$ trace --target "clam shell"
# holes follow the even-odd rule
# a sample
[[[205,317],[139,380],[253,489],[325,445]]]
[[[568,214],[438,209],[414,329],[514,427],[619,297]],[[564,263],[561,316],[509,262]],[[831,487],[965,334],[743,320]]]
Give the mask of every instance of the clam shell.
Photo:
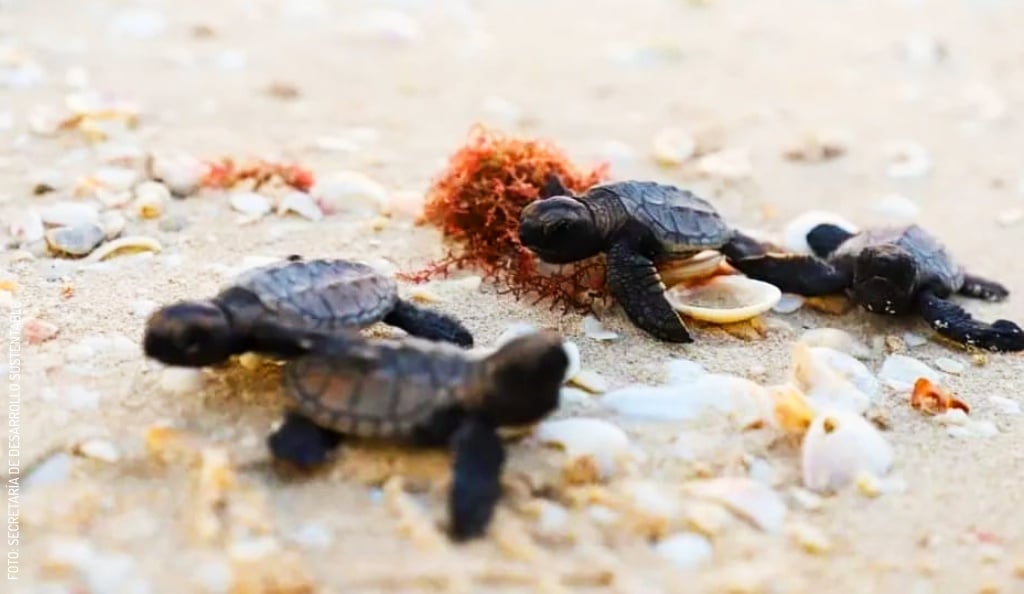
[[[162,250],[161,244],[156,240],[152,238],[144,236],[126,236],[104,244],[101,247],[90,253],[86,260],[93,262],[101,261],[117,255],[123,255],[128,253],[149,252],[158,252]]]
[[[741,276],[718,276],[705,283],[694,287],[677,286],[666,292],[666,298],[677,311],[695,319],[722,324],[744,321],[755,317],[767,311],[781,299],[781,291],[771,284]]]
[[[96,224],[87,223],[73,226],[56,228],[46,232],[45,237],[48,246],[54,253],[72,256],[85,256],[94,250],[105,238],[105,231]]]
[[[673,262],[663,267],[659,267],[659,274],[666,285],[671,287],[685,281],[709,277],[713,275],[725,259],[721,253],[711,250],[705,250],[687,259]]]

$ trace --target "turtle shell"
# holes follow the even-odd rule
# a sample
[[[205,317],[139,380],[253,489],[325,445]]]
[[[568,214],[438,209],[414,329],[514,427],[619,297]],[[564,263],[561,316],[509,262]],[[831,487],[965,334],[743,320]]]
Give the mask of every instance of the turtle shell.
[[[222,295],[230,291],[244,290],[257,298],[263,307],[283,323],[297,325],[314,330],[330,331],[345,328],[362,328],[380,321],[394,308],[398,298],[396,281],[365,263],[334,259],[285,261],[253,269],[242,274]]]
[[[719,214],[710,203],[690,192],[671,185],[648,181],[626,181],[598,185],[588,189],[587,196],[591,198],[606,196],[617,198],[627,214],[633,221],[650,230],[653,235],[670,253],[690,252],[716,248],[724,244],[730,237],[730,230]]]
[[[353,342],[358,353],[347,353],[344,349],[308,355],[288,362],[284,369],[284,388],[301,413],[319,425],[348,435],[367,438],[398,438],[410,436],[415,428],[427,422],[433,413],[452,404],[473,404],[478,391],[474,389],[474,361],[462,349],[448,344],[409,339],[402,342],[383,340]]]
[[[897,246],[912,255],[918,266],[920,276],[924,282],[938,281],[952,291],[958,290],[963,283],[964,272],[961,266],[954,260],[947,247],[936,238],[918,225],[872,228],[856,235],[845,242],[835,251],[834,258],[855,257],[866,248],[887,245]]]

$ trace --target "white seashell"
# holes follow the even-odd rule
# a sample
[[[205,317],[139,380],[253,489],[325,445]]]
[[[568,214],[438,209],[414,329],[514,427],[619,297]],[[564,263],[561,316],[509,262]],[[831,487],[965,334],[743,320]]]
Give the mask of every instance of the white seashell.
[[[132,314],[137,318],[146,318],[152,314],[159,306],[158,302],[143,299],[143,300],[134,301],[131,305]]]
[[[822,347],[811,347],[799,342],[794,345],[793,364],[791,375],[798,389],[805,393],[808,403],[816,410],[833,407],[858,413],[866,412],[880,388],[876,379],[862,363],[843,353]]]
[[[787,508],[783,499],[775,490],[761,482],[752,479],[735,477],[726,477],[689,482],[683,486],[693,496],[714,501],[726,507],[731,511],[767,533],[776,533],[782,529],[787,513]]]
[[[379,183],[364,174],[353,171],[341,171],[318,178],[309,193],[321,204],[326,214],[341,212],[363,216],[374,215],[390,210],[389,192]]]
[[[761,407],[770,399],[764,388],[744,378],[715,374],[706,374],[687,384],[663,386],[653,386],[633,384],[606,394],[601,399],[602,405],[623,416],[638,419],[668,421],[694,419],[708,412],[716,411],[744,423],[763,414]]]
[[[112,167],[104,167],[98,170],[93,174],[93,178],[104,187],[109,190],[117,192],[129,190],[139,181],[140,175],[138,171],[132,168]]]
[[[171,193],[168,187],[162,183],[153,181],[147,181],[140,184],[135,188],[134,193],[135,197],[133,207],[136,213],[140,218],[147,219],[152,219],[160,217],[166,209],[166,204],[171,198]]]
[[[277,213],[281,215],[292,212],[312,221],[320,221],[323,217],[323,213],[310,194],[299,191],[291,191],[282,198],[277,207]]]
[[[160,252],[163,246],[156,240],[152,238],[144,236],[125,236],[102,245],[87,256],[84,261],[92,262],[96,262],[108,259],[112,257],[143,252]]]
[[[705,278],[713,275],[726,259],[721,253],[711,250],[705,250],[686,259],[674,261],[671,265],[659,268],[660,276],[667,286],[674,286],[684,281]]]
[[[926,337],[912,333],[908,332],[903,334],[903,340],[905,344],[908,348],[915,348],[922,345],[926,344],[928,340]]]
[[[990,396],[989,399],[992,403],[1001,413],[1009,415],[1018,415],[1022,413],[1022,407],[1017,401],[1001,396]]]
[[[652,145],[652,156],[658,164],[665,166],[679,166],[694,156],[697,148],[697,142],[693,135],[685,130],[677,128],[671,128],[660,131],[654,138]]]
[[[877,214],[885,218],[888,222],[895,223],[908,223],[917,219],[920,214],[920,207],[912,200],[904,196],[897,194],[889,194],[879,199],[873,207],[873,211]]]
[[[40,212],[40,217],[45,224],[55,226],[72,226],[86,224],[91,224],[95,225],[99,223],[99,211],[95,204],[89,203],[63,201],[43,208]]]
[[[582,321],[584,334],[589,338],[601,341],[612,341],[617,340],[622,337],[617,333],[606,330],[600,321],[592,315],[588,315]]]
[[[694,287],[677,286],[665,292],[666,298],[675,309],[693,318],[716,323],[730,323],[743,321],[757,316],[771,309],[781,299],[781,291],[776,287],[768,283],[736,275],[738,276],[719,276],[701,285]]]
[[[593,394],[598,394],[606,392],[609,388],[609,382],[605,377],[595,371],[587,370],[580,370],[569,378],[569,383],[579,387]]]
[[[888,473],[893,463],[893,451],[881,433],[868,421],[858,414],[842,410],[830,410],[822,413],[813,420],[801,446],[803,485],[816,492],[829,492],[843,489],[854,483],[859,475],[866,473],[880,477]]]
[[[100,226],[107,240],[112,240],[119,236],[123,231],[127,223],[126,217],[119,211],[112,210],[103,212],[100,216]]]
[[[38,241],[44,238],[44,225],[41,216],[35,210],[29,210],[18,213],[11,221],[8,230],[13,240],[22,245]]]
[[[180,153],[178,154],[154,155],[151,164],[151,174],[154,179],[163,182],[175,196],[187,196],[197,191],[203,177],[207,171],[207,167],[203,162],[188,154]]]
[[[198,392],[202,387],[204,383],[204,377],[201,370],[189,368],[168,367],[161,370],[159,381],[160,388],[165,392],[172,395],[181,395]]]
[[[536,439],[545,444],[555,443],[562,447],[571,459],[589,457],[593,459],[603,479],[612,477],[631,456],[630,439],[622,429],[607,421],[595,418],[577,417],[544,421],[539,424],[535,432]]]
[[[73,226],[60,227],[48,230],[45,234],[45,240],[52,253],[77,257],[86,255],[93,251],[105,238],[104,230],[96,224],[78,224]]]
[[[957,375],[961,374],[966,368],[965,364],[957,360],[947,357],[940,357],[934,360],[934,363],[937,368],[942,371],[950,374]]]
[[[575,376],[581,372],[581,355],[578,347],[573,341],[564,341],[563,346],[569,361],[565,378],[562,383],[572,381]]]
[[[121,455],[116,445],[109,441],[96,438],[87,440],[75,446],[74,452],[84,457],[110,463],[114,463],[120,460]]]
[[[870,358],[872,353],[869,347],[849,333],[835,328],[816,328],[807,331],[800,337],[799,341],[811,347],[824,347],[850,355],[858,359],[865,359]]]
[[[267,214],[271,211],[272,207],[270,200],[264,196],[253,192],[241,191],[236,192],[232,192],[229,198],[229,203],[233,209],[244,214],[256,217],[261,217]]]
[[[881,381],[893,389],[901,391],[911,390],[918,379],[923,377],[928,379],[937,385],[943,385],[946,376],[941,372],[936,370],[919,360],[905,355],[893,354],[886,358],[879,372],[878,376]]]
[[[825,211],[813,210],[802,213],[790,221],[783,230],[782,247],[791,252],[807,254],[811,254],[812,250],[807,242],[807,236],[811,230],[821,224],[833,224],[853,233],[859,232],[858,227],[839,215]]]
[[[701,364],[685,359],[674,359],[665,363],[665,372],[668,384],[673,385],[680,385],[693,383],[703,376],[708,374],[706,370]]]
[[[887,170],[888,176],[894,178],[917,178],[925,176],[931,171],[932,165],[931,158],[927,149],[918,143],[907,141],[893,142],[886,148],[885,152],[889,163]]]
[[[779,301],[772,307],[772,311],[783,314],[788,314],[793,313],[800,309],[805,304],[805,299],[803,296],[787,293],[783,293]]]

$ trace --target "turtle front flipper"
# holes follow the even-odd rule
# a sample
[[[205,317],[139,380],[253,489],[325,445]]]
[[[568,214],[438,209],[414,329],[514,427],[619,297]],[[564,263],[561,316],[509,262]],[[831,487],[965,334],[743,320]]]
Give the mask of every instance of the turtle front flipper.
[[[694,341],[679,315],[672,307],[665,296],[666,288],[652,260],[638,253],[626,242],[620,241],[612,246],[607,252],[607,283],[609,291],[621,306],[633,324],[658,339],[669,342],[688,343]]]
[[[957,293],[962,295],[982,300],[995,302],[1002,301],[1009,295],[1009,291],[1001,284],[975,275],[967,274],[964,278],[963,284]]]
[[[825,261],[811,255],[780,253],[770,253],[760,256],[750,256],[733,259],[727,254],[728,263],[748,277],[774,285],[782,292],[798,294],[804,296],[822,296],[840,293],[850,285],[851,280],[850,275]]]
[[[297,413],[288,412],[281,426],[267,438],[267,442],[270,450],[275,459],[287,461],[300,468],[307,469],[317,466],[325,462],[330,452],[339,446],[343,438],[342,434],[320,427],[307,418]]]
[[[453,317],[433,310],[419,307],[407,301],[399,299],[390,313],[383,319],[384,323],[400,328],[411,335],[430,340],[448,342],[470,349],[474,344],[474,339],[471,333],[463,324]]]
[[[550,173],[547,177],[544,184],[541,188],[539,194],[539,199],[544,199],[556,196],[572,196],[572,192],[565,185],[560,176],[554,173]]]
[[[477,415],[467,415],[452,439],[453,462],[451,491],[449,497],[449,517],[451,537],[458,542],[482,536],[487,530],[501,495],[501,477],[506,457],[505,448],[493,423]]]
[[[978,321],[962,308],[926,289],[919,296],[918,304],[921,315],[938,334],[962,345],[976,347],[996,352],[1014,352],[1024,350],[1024,331],[1016,323],[1006,320],[998,320],[990,324]]]

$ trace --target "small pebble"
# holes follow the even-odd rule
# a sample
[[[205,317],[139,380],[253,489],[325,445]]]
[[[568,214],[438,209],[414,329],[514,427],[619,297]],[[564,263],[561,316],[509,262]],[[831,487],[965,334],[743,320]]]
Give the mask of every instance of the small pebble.
[[[916,334],[907,332],[909,333],[904,333],[902,337],[904,342],[908,348],[915,348],[923,345],[927,343],[928,339],[926,337]]]

